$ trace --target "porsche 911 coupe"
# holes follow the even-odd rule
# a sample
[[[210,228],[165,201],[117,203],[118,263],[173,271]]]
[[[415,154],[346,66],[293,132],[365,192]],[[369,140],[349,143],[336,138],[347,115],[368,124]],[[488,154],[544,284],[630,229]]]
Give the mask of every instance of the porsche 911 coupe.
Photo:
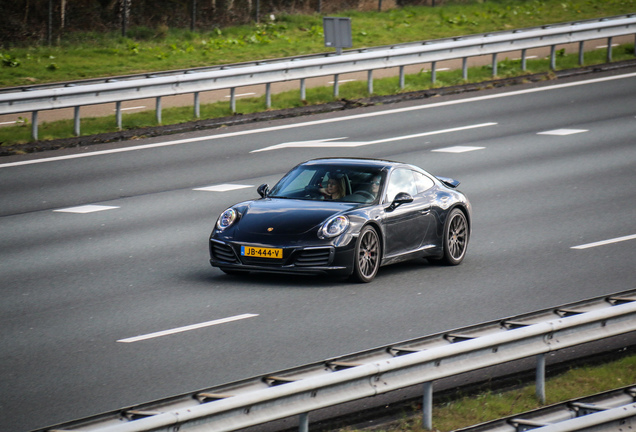
[[[410,259],[424,259],[446,265],[459,265],[465,257],[471,231],[471,206],[466,196],[457,190],[458,180],[434,176],[413,165],[383,160],[344,158],[325,158],[304,162],[293,168],[272,188],[265,184],[257,188],[260,198],[235,204],[223,212],[217,220],[209,240],[210,263],[230,275],[254,271],[305,274],[327,274],[350,277],[358,282],[372,282],[380,267]]]

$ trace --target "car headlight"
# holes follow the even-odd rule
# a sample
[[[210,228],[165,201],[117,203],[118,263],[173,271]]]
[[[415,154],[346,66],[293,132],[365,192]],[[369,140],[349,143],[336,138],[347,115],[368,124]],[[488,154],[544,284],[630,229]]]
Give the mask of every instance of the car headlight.
[[[342,234],[349,226],[349,220],[346,216],[340,215],[331,218],[324,223],[320,229],[318,233],[319,238],[331,238],[336,237]]]
[[[232,208],[229,208],[222,213],[218,219],[216,226],[218,230],[223,230],[229,227],[237,220],[238,216],[237,211]]]

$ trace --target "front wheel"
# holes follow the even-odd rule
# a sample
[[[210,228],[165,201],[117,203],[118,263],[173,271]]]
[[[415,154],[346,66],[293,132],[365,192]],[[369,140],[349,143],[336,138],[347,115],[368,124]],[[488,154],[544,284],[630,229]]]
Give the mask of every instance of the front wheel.
[[[381,247],[379,237],[377,231],[370,226],[366,226],[362,230],[357,240],[354,254],[354,268],[352,278],[359,282],[367,283],[372,281],[376,275],[380,265]]]
[[[443,250],[444,254],[440,261],[442,264],[451,265],[458,265],[464,260],[468,242],[468,224],[464,213],[458,209],[453,209],[449,215],[444,227]]]

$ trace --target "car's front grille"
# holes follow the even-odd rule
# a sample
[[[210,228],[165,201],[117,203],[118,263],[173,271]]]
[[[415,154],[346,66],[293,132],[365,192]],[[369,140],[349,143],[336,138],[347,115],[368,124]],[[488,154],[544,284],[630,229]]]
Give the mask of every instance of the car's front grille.
[[[230,246],[222,243],[212,242],[211,245],[211,251],[214,258],[219,261],[230,263],[239,263],[239,262],[234,252]]]
[[[332,252],[333,248],[317,248],[313,249],[306,249],[299,252],[295,258],[294,262],[296,266],[301,267],[310,267],[325,266],[329,265]]]

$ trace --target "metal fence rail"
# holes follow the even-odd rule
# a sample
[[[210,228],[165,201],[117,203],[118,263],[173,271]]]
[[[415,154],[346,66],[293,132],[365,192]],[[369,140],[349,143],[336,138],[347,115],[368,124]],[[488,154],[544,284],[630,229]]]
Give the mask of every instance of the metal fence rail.
[[[606,297],[602,297],[546,310],[396,344],[221,386],[105,414],[41,430],[54,431],[94,430],[104,432],[181,431],[231,431],[296,415],[300,416],[300,431],[308,431],[308,413],[315,410],[424,383],[423,426],[432,429],[432,384],[435,380],[537,355],[537,395],[542,397],[545,368],[544,355],[550,352],[636,330],[636,291],[629,291]]]
[[[467,79],[467,58],[491,55],[493,76],[497,74],[497,56],[502,53],[521,50],[523,71],[526,64],[526,50],[551,46],[550,65],[556,69],[556,46],[579,42],[579,62],[583,65],[583,47],[585,40],[608,39],[607,60],[611,61],[612,37],[636,34],[636,16],[631,14],[622,16],[511,31],[429,41],[363,50],[346,51],[341,55],[325,55],[291,58],[253,64],[249,63],[212,69],[195,69],[176,74],[162,74],[158,76],[130,77],[123,80],[112,79],[107,82],[89,82],[83,85],[76,83],[54,88],[26,88],[20,92],[0,93],[0,114],[32,112],[32,139],[37,140],[38,126],[37,115],[38,111],[72,107],[75,111],[74,134],[80,135],[80,107],[93,104],[115,103],[117,123],[121,129],[121,101],[151,98],[156,100],[156,122],[161,123],[161,97],[193,93],[194,117],[200,117],[199,94],[203,92],[230,88],[230,109],[235,112],[235,88],[257,85],[266,85],[266,107],[271,107],[271,84],[286,81],[300,81],[300,99],[306,96],[305,79],[334,75],[334,97],[339,93],[338,77],[342,74],[366,71],[368,92],[373,93],[373,70],[389,68],[399,68],[400,86],[404,87],[404,68],[410,65],[431,63],[431,81],[436,82],[436,64],[441,61],[457,59],[463,59],[463,77]]]

